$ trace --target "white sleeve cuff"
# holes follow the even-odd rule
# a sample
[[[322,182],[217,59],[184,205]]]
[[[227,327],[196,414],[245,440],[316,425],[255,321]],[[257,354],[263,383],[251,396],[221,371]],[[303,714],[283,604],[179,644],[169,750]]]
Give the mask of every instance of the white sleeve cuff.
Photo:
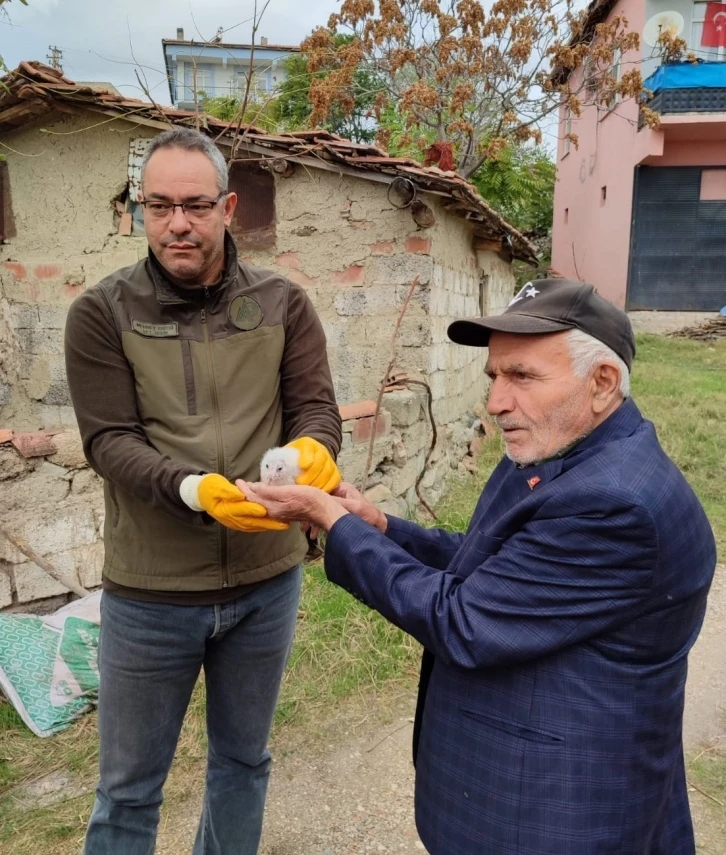
[[[184,478],[180,485],[180,497],[189,508],[196,512],[201,512],[205,509],[199,504],[198,497],[198,488],[201,481],[206,476],[200,475],[189,475]]]

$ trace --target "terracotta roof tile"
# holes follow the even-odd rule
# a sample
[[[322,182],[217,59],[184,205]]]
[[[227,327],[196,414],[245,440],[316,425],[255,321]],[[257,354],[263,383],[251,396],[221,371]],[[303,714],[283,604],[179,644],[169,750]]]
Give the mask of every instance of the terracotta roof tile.
[[[420,192],[431,191],[453,204],[450,210],[454,214],[480,223],[488,232],[505,238],[514,257],[536,263],[536,251],[531,243],[487,204],[473,185],[454,172],[443,171],[436,167],[425,167],[411,158],[392,157],[375,145],[352,142],[320,128],[281,134],[267,134],[263,129],[244,125],[239,131],[236,123],[224,122],[207,115],[200,115],[204,131],[229,141],[236,138],[241,147],[254,145],[257,153],[262,149],[269,151],[269,159],[284,158],[294,161],[298,159],[311,166],[328,162],[329,166],[343,167],[364,179],[375,173],[384,173],[387,178],[400,175],[413,181]],[[130,121],[140,118],[157,122],[160,127],[169,123],[187,124],[196,118],[196,113],[157,106],[151,103],[114,94],[92,85],[78,85],[56,70],[38,62],[21,62],[18,68],[3,77],[0,89],[0,133],[19,127],[40,112],[52,112],[61,104],[69,104],[79,108],[103,109],[104,113],[114,112]],[[27,109],[13,110],[4,122],[1,115],[13,107],[25,105]],[[602,9],[607,0],[596,0]]]

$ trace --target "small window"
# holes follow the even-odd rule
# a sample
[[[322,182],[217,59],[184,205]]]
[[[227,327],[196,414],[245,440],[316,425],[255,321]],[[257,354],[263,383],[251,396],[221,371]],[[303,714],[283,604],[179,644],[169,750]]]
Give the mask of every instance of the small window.
[[[230,227],[230,231],[240,248],[267,248],[274,245],[276,233],[275,226],[275,179],[271,172],[261,168],[256,164],[247,164],[239,160],[230,167],[229,176],[229,191],[237,194],[237,204]]]
[[[600,203],[602,207],[606,204],[607,196],[607,186],[603,186],[602,188],[601,186]]]
[[[564,211],[564,223],[566,226],[569,222],[569,208],[565,208]]]
[[[704,169],[701,174],[700,201],[713,201],[722,202],[726,201],[726,169]]]
[[[613,60],[609,74],[613,84],[620,84],[622,77],[622,52],[618,47],[613,54]],[[618,93],[612,93],[612,94],[608,101],[608,109],[613,110],[622,98]]]
[[[140,204],[141,194],[141,166],[150,138],[139,138],[130,140],[127,176],[127,188],[115,200],[116,211],[120,217],[117,225],[119,233],[124,236],[144,237],[145,233],[143,218],[143,210]]]

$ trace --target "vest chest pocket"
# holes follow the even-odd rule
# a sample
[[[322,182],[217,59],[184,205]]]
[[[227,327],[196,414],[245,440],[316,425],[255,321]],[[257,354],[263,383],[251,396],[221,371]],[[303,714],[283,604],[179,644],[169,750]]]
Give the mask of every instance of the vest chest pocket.
[[[194,343],[179,339],[146,337],[130,332],[123,332],[122,337],[124,352],[133,370],[139,411],[146,427],[163,425],[164,429],[174,432],[178,429],[180,417],[198,413],[202,407],[198,388],[199,372],[194,370],[193,361]]]

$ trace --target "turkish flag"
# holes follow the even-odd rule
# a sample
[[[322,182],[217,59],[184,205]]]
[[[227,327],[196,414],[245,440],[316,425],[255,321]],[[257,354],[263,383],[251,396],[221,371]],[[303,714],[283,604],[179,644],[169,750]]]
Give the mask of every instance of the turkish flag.
[[[705,47],[726,47],[726,3],[713,2],[707,4],[705,17],[702,34],[701,45]]]

